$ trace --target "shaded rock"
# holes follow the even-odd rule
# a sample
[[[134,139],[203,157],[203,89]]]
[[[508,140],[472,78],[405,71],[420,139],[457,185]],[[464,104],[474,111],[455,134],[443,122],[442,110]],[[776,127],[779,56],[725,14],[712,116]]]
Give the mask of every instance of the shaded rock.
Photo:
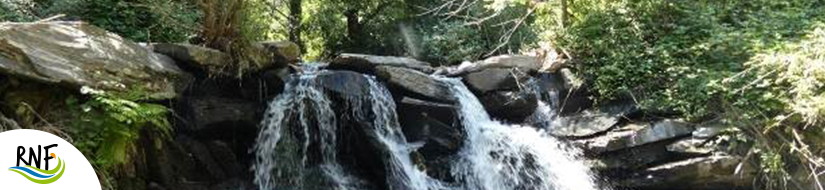
[[[290,64],[299,63],[301,55],[300,48],[297,44],[292,42],[286,41],[268,41],[266,42],[262,42],[256,43],[260,46],[267,50],[271,55],[274,60],[273,61],[279,66],[285,66],[286,64]]]
[[[560,114],[568,115],[580,112],[593,106],[593,102],[590,97],[591,95],[590,91],[582,84],[582,80],[576,78],[570,70],[565,68],[555,73],[538,73],[535,78],[538,90],[545,96],[550,93],[555,93],[556,95],[548,98],[557,99],[558,104],[557,107]],[[553,101],[546,98],[542,98],[546,101]]]
[[[194,139],[184,136],[183,136],[176,139],[176,142],[180,143],[187,152],[197,161],[200,165],[199,167],[203,167],[208,173],[209,179],[223,179],[227,178],[230,174],[225,171],[223,165],[228,163],[223,163],[217,162],[214,156],[211,152],[211,148],[215,147],[210,147]]]
[[[663,121],[657,122],[653,124],[641,123],[638,124],[634,123],[629,124],[610,132],[605,135],[589,139],[581,140],[577,143],[583,144],[588,151],[598,153],[611,151],[638,146],[646,144],[689,135],[693,129],[686,123],[680,121],[668,119]]]
[[[222,141],[216,140],[209,142],[206,144],[209,149],[210,153],[212,157],[216,163],[221,163],[222,168],[223,172],[230,176],[239,176],[243,175],[247,168],[242,165],[237,156],[230,145]]]
[[[537,96],[534,93],[523,91],[501,91],[491,92],[480,96],[479,99],[487,112],[495,119],[507,121],[511,123],[520,123],[533,114],[538,106]]]
[[[533,73],[539,70],[541,65],[541,61],[537,57],[524,55],[499,55],[483,60],[473,63],[469,62],[465,62],[455,68],[451,68],[446,71],[448,76],[458,76],[491,68],[512,68],[517,69],[523,72],[529,73]]]
[[[221,51],[205,47],[189,44],[156,43],[158,44],[152,44],[151,47],[155,52],[166,55],[176,60],[182,64],[187,64],[188,67],[196,68],[204,70],[210,73],[222,73],[227,66],[233,64],[233,61],[230,55]]]
[[[471,89],[480,93],[486,93],[492,91],[515,90],[519,89],[521,85],[524,85],[531,77],[526,73],[517,69],[490,68],[481,71],[468,74],[463,76],[464,81],[467,85]]]
[[[669,189],[682,190],[695,189],[718,190],[743,189],[751,189],[753,184],[754,176],[751,171],[744,171],[739,174],[734,174],[736,168],[740,162],[740,158],[732,156],[713,155],[713,156],[696,158],[665,164],[647,169],[644,171],[636,174],[633,178],[621,181],[620,187],[639,189]]]
[[[228,98],[208,96],[202,97],[193,97],[185,99],[188,109],[184,111],[191,114],[188,119],[189,124],[184,126],[186,131],[197,132],[203,132],[206,130],[219,133],[223,131],[236,129],[238,127],[251,127],[255,128],[260,121],[260,116],[262,112],[261,108],[256,101],[248,101],[240,99]]]
[[[255,190],[259,188],[255,185],[255,184],[248,180],[245,180],[237,178],[233,178],[222,182],[215,185],[210,188],[212,190]]]
[[[666,149],[666,145],[671,142],[658,142],[640,146],[602,154],[598,155],[596,160],[597,164],[594,169],[611,174],[632,172],[646,168],[652,164],[664,162],[672,158],[672,156]],[[605,175],[611,177],[611,175]]]
[[[407,97],[403,97],[401,101],[397,103],[397,111],[402,129],[407,140],[411,142],[424,142],[423,147],[418,150],[427,160],[448,155],[456,152],[461,147],[464,137],[463,130],[456,115],[456,107],[451,105],[428,102]]]
[[[414,70],[400,67],[384,66],[378,66],[376,69],[376,74],[378,78],[394,86],[408,91],[410,96],[421,99],[431,101],[450,103],[456,102],[455,96],[453,97],[449,86],[446,84],[421,72]]]
[[[68,85],[73,87],[88,86],[95,88],[118,91],[124,91],[139,89],[148,93],[152,98],[161,99],[174,98],[184,87],[189,75],[179,69],[171,59],[163,55],[154,53],[135,43],[99,28],[82,22],[38,22],[34,23],[0,23],[0,73],[27,78],[47,83],[56,83]]]
[[[367,73],[371,74],[376,72],[376,67],[380,66],[393,67],[399,67],[413,69],[425,73],[432,73],[433,69],[430,63],[425,62],[410,58],[404,57],[381,56],[358,54],[350,54],[346,53],[340,55],[331,62],[327,67],[328,69],[339,70],[350,70],[358,72]]]
[[[355,72],[349,71],[332,71],[318,74],[316,78],[317,83],[327,90],[337,93],[342,94],[358,97],[368,96],[369,90],[369,84],[367,80],[363,74]],[[299,80],[295,80],[296,83]]]
[[[631,102],[623,101],[606,105],[601,107],[597,110],[587,110],[570,115],[564,115],[558,118],[558,121],[550,125],[549,132],[554,135],[558,136],[575,137],[582,137],[589,136],[606,131],[618,123],[622,117],[633,113],[639,111],[635,104]]]

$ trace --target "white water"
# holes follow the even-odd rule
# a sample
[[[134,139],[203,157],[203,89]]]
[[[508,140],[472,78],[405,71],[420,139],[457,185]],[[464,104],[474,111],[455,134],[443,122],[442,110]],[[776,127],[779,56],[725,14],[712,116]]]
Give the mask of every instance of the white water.
[[[577,160],[578,151],[568,146],[543,132],[529,126],[507,125],[491,119],[484,109],[478,99],[457,79],[442,79],[450,83],[459,102],[461,119],[466,129],[468,139],[460,152],[461,158],[454,170],[454,175],[464,181],[465,189],[484,189],[488,190],[509,189],[573,190],[599,190],[589,170],[582,162]]]
[[[457,79],[440,79],[451,86],[460,106],[458,112],[466,132],[465,143],[451,164],[452,174],[457,181],[449,184],[429,177],[415,166],[408,155],[418,147],[408,144],[398,124],[394,101],[386,88],[371,77],[367,77],[369,84],[369,97],[348,97],[345,101],[350,113],[336,113],[332,111],[333,103],[314,79],[322,70],[313,73],[300,75],[289,82],[283,93],[270,103],[254,150],[256,154],[255,173],[255,183],[262,189],[371,189],[369,183],[348,172],[339,162],[335,152],[338,147],[336,137],[340,128],[336,121],[345,117],[354,118],[367,128],[387,151],[382,158],[387,175],[386,182],[390,189],[411,190],[449,190],[506,190],[525,189],[548,190],[599,190],[587,167],[576,158],[579,152],[543,132],[528,126],[508,125],[492,120],[475,96]],[[307,156],[314,139],[320,147],[321,163],[316,168]],[[369,104],[369,109],[364,109],[365,104]]]

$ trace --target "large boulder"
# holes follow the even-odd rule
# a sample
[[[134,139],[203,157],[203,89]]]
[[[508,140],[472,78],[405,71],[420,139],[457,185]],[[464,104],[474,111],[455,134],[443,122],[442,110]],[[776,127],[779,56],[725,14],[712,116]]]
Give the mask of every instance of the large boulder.
[[[658,189],[687,190],[692,189],[717,190],[752,189],[755,174],[747,168],[736,173],[738,165],[741,163],[741,159],[735,156],[717,155],[712,156],[694,158],[676,162],[668,163],[646,169],[630,178],[619,182],[620,187],[636,189]]]
[[[265,49],[269,52],[274,60],[273,61],[279,65],[277,66],[283,66],[287,64],[293,64],[299,62],[301,56],[300,47],[296,43],[287,41],[267,41],[257,43],[257,46],[263,47]]]
[[[324,72],[318,75],[315,79],[319,85],[325,89],[339,94],[348,95],[354,97],[361,97],[368,96],[369,90],[369,84],[367,80],[363,74],[350,71],[333,71],[329,72]]]
[[[519,90],[518,89],[523,87],[531,78],[527,73],[513,68],[491,68],[468,74],[463,76],[464,82],[473,90],[480,93],[486,93],[492,91]]]
[[[450,68],[439,73],[446,72],[446,76],[458,76],[480,71],[490,68],[514,68],[524,72],[531,73],[537,72],[541,66],[541,62],[538,57],[523,55],[499,55],[476,62],[465,62],[455,68]]]
[[[184,87],[189,75],[178,68],[170,58],[153,52],[133,42],[94,26],[81,22],[37,22],[33,23],[0,23],[0,73],[36,80],[42,82],[68,85],[73,87],[88,86],[95,88],[117,91],[137,90],[146,91],[151,98],[166,99],[175,97]]]
[[[236,130],[242,130],[238,128],[247,127],[252,129],[244,129],[244,131],[256,131],[257,125],[260,121],[263,110],[259,102],[239,99],[211,96],[200,96],[185,99],[185,110],[178,110],[188,113],[188,125],[185,125],[185,130],[189,132],[209,132],[218,133]]]
[[[426,73],[432,73],[433,69],[430,63],[425,62],[410,58],[404,57],[381,56],[371,55],[345,53],[340,55],[327,65],[327,69],[340,70],[350,70],[365,73],[375,73],[377,66],[395,67],[399,67],[411,69]]]
[[[580,112],[559,117],[556,122],[552,123],[549,127],[549,132],[554,135],[568,137],[585,137],[604,132],[619,123],[620,119],[639,110],[634,103],[626,101],[618,101],[620,102],[609,103],[598,108],[586,110]]]
[[[380,79],[387,82],[393,87],[400,88],[410,93],[409,96],[425,100],[447,103],[452,103],[456,102],[456,98],[452,94],[450,88],[447,84],[419,71],[400,67],[390,66],[376,66],[376,76]]]
[[[522,91],[499,91],[491,92],[481,95],[479,99],[487,112],[495,119],[502,120],[512,123],[520,123],[522,122],[534,113],[538,105],[537,95],[528,90],[524,90]]]
[[[579,141],[579,143],[584,144],[585,149],[590,152],[601,153],[639,146],[650,143],[687,136],[694,130],[688,123],[676,120],[668,119],[651,124],[647,123],[631,123],[615,130],[609,132],[605,135]]]

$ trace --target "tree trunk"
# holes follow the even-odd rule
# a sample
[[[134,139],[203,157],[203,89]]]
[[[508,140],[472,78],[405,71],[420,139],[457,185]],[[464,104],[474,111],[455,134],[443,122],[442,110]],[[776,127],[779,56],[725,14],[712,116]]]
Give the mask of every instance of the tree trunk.
[[[567,28],[569,18],[568,5],[568,0],[561,0],[561,7],[560,5],[561,13],[561,25],[563,29]]]
[[[289,40],[295,43],[299,46],[301,53],[305,53],[305,47],[301,37],[302,31],[303,30],[302,23],[302,4],[303,0],[290,0],[288,5],[289,11],[288,25],[289,29],[288,34]]]

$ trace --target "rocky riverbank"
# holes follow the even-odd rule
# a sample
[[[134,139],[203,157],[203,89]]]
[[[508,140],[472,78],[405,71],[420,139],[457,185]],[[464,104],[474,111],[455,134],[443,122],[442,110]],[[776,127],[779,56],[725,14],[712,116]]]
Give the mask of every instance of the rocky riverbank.
[[[289,77],[308,69],[329,70],[314,80],[326,90],[351,97],[368,97],[368,82],[362,74],[372,76],[388,88],[394,102],[401,129],[408,142],[421,143],[416,162],[426,168],[427,175],[450,182],[450,168],[442,168],[447,157],[455,154],[466,142],[466,131],[458,115],[459,105],[449,86],[437,77],[458,77],[481,102],[485,110],[493,118],[507,123],[533,126],[582,149],[583,157],[606,185],[619,189],[749,189],[754,180],[754,169],[719,136],[726,129],[714,121],[688,123],[665,112],[640,109],[631,96],[611,102],[594,104],[587,87],[579,84],[580,79],[568,68],[546,70],[538,58],[522,55],[503,55],[454,67],[435,67],[429,63],[409,58],[354,54],[342,54],[328,63],[309,66],[300,64],[294,45],[288,42],[263,42],[256,45],[270,63],[237,76],[220,67],[228,61],[228,55],[216,50],[185,44],[141,44],[129,41],[90,25],[74,22],[46,22],[42,23],[0,23],[0,77],[0,130],[38,127],[37,123],[59,123],[62,94],[79,95],[82,86],[115,91],[143,90],[151,94],[151,101],[161,103],[173,110],[169,117],[175,133],[170,138],[144,131],[136,143],[134,158],[117,182],[122,189],[257,189],[252,168],[255,156],[252,150],[269,102],[283,91]],[[370,148],[353,147],[356,158],[375,158]],[[369,173],[382,166],[364,164],[360,170]]]

